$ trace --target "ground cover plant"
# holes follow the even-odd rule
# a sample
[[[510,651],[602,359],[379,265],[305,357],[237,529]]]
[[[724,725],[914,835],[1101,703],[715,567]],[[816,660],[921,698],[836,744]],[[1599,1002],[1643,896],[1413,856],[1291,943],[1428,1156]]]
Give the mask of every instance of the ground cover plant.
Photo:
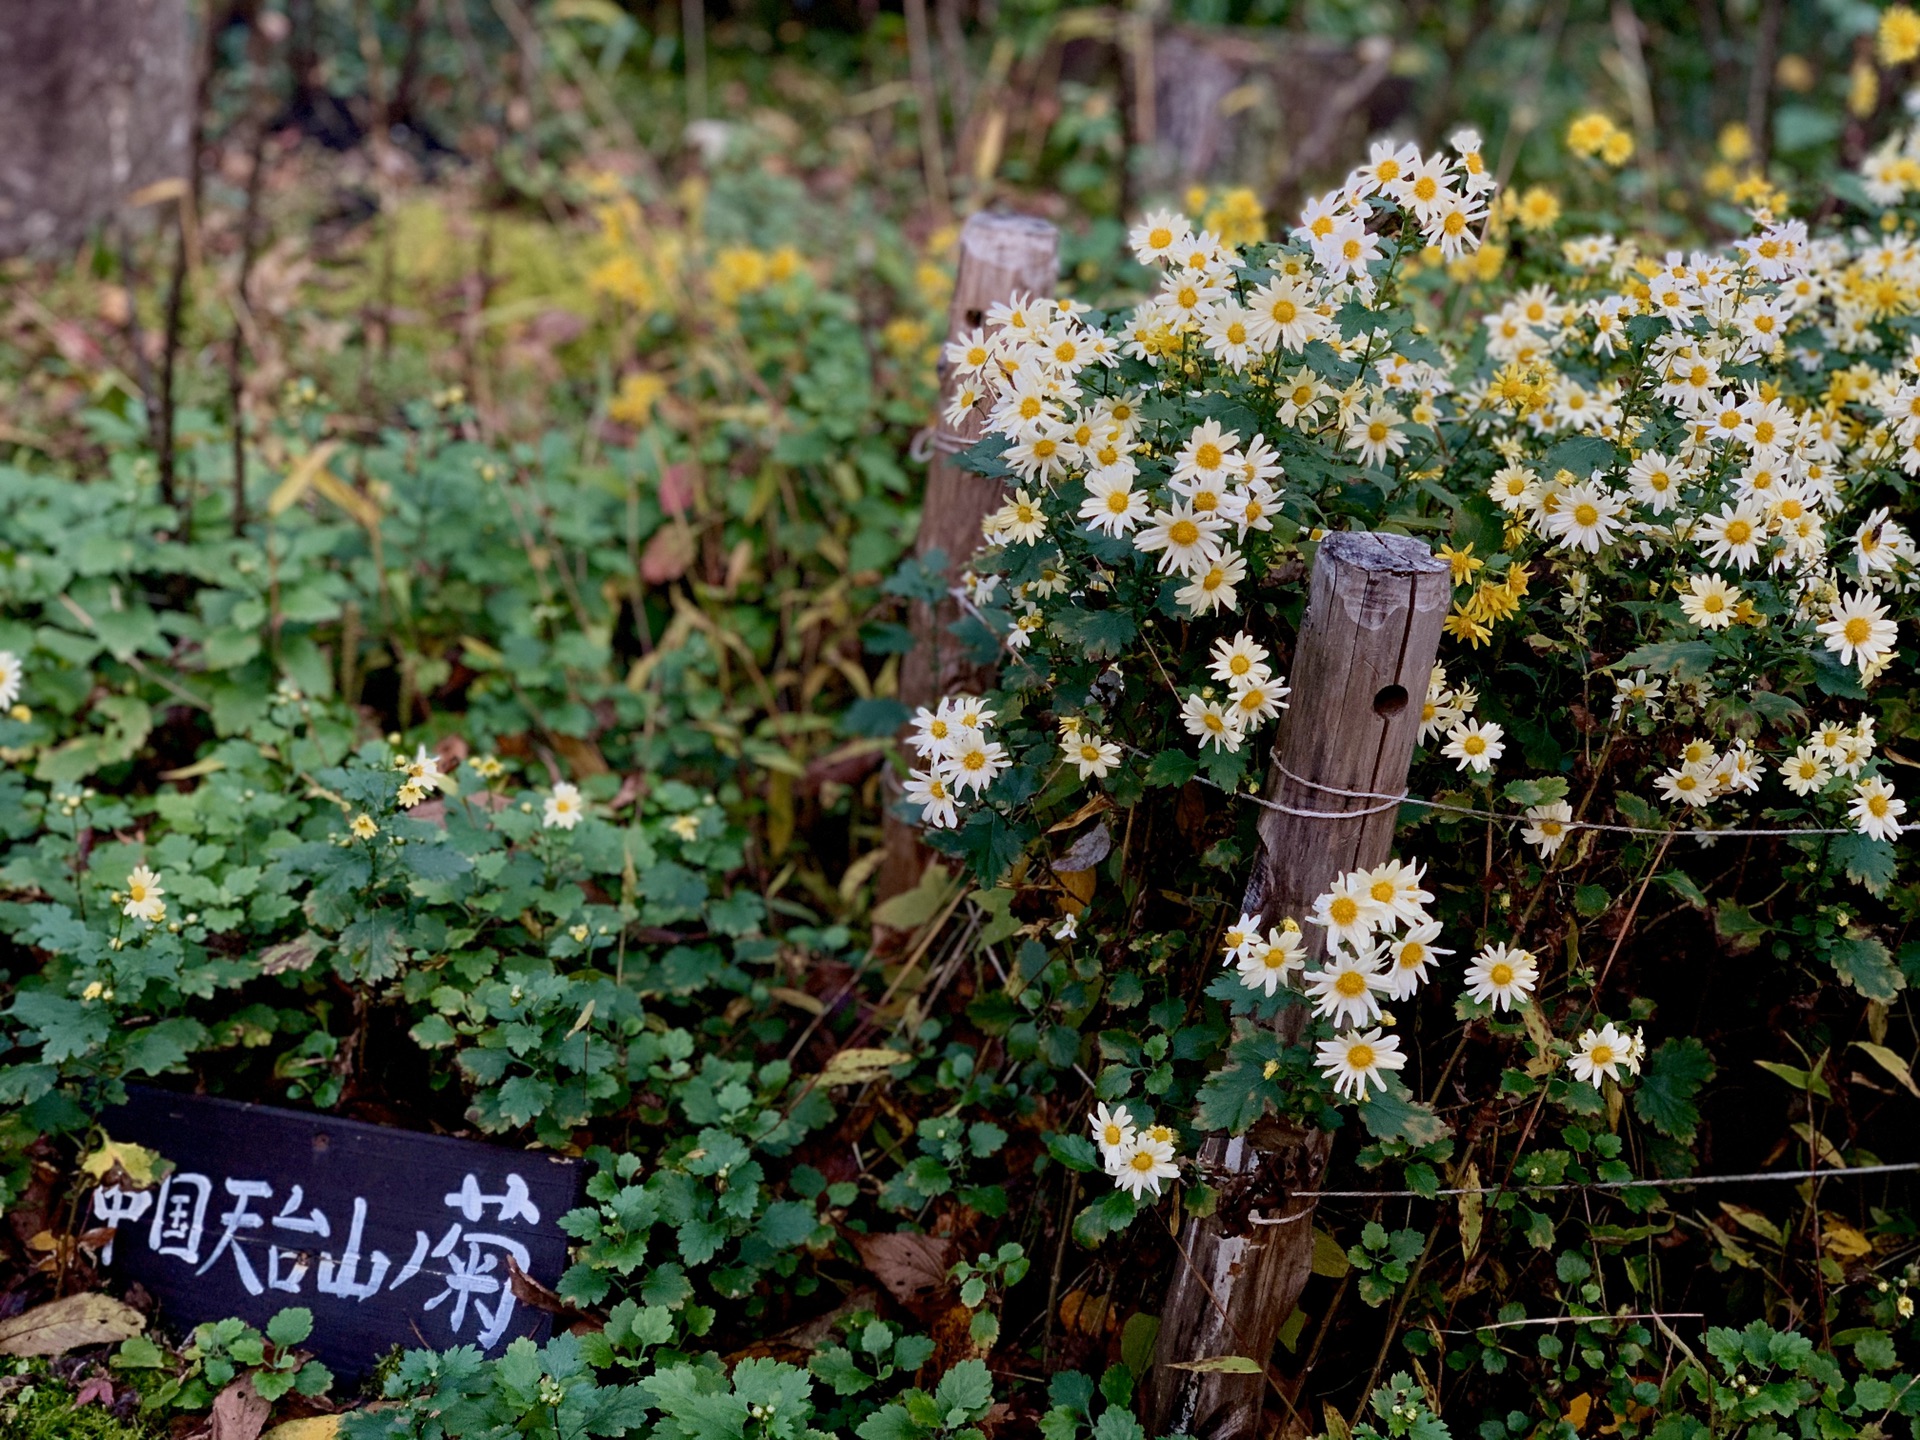
[[[1415,117],[1286,207],[1233,183],[1142,197],[1092,91],[1066,97],[1007,169],[934,182],[924,132],[880,107],[922,103],[894,20],[756,46],[743,12],[695,68],[677,19],[582,6],[523,16],[541,65],[459,99],[473,68],[456,32],[414,77],[421,114],[438,109],[469,154],[409,156],[388,116],[327,160],[261,103],[273,82],[244,22],[218,33],[209,179],[182,321],[160,305],[182,229],[20,265],[3,358],[9,407],[0,469],[0,1434],[1125,1438],[1159,1433],[1144,1400],[1181,1235],[1220,1200],[1197,1148],[1278,1120],[1335,1132],[1311,1276],[1272,1353],[1188,1357],[1260,1378],[1260,1434],[1652,1437],[1915,1434],[1916,891],[1904,839],[1920,715],[1911,662],[1920,469],[1920,134],[1903,117],[1920,22],[1906,7],[1847,14],[1831,35],[1776,16],[1747,138],[1690,116],[1669,131],[1635,115],[1623,83],[1551,92],[1551,127],[1423,91]],[[166,1162],[98,1123],[129,1080],[577,1154],[590,1164],[551,1334],[489,1358],[417,1347],[342,1383],[309,1356],[314,1314],[173,1325],[112,1297],[107,1238],[82,1218],[94,1184],[151,1185]],[[1242,910],[1288,678],[1318,546],[1335,531],[1417,536],[1448,564],[1452,596],[1389,864],[1344,877],[1301,914]],[[945,637],[996,677],[917,711],[899,701],[915,606],[944,596],[940,564],[911,550],[935,408],[986,433],[960,458],[1004,492]],[[1058,293],[1011,297],[944,336],[959,204],[999,195],[1059,220],[1068,262]],[[392,100],[406,7],[313,7],[328,83]],[[1010,12],[974,32],[982,82],[1046,53],[1074,11]],[[933,862],[916,887],[879,897],[885,770]],[[8,1327],[67,1304],[74,1344],[17,1345]],[[531,68],[524,35],[468,14],[471,42]],[[176,414],[155,430],[154,362],[179,370]],[[376,218],[336,214],[343,190],[371,195]]]

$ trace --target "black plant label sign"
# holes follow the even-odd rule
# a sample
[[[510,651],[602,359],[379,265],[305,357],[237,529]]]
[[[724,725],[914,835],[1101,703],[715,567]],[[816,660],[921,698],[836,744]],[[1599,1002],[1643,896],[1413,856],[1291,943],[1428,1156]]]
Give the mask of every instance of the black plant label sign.
[[[443,1348],[468,1344],[495,1356],[515,1337],[544,1338],[552,1317],[515,1297],[512,1267],[550,1289],[567,1263],[568,1242],[557,1221],[579,1201],[584,1175],[580,1161],[258,1105],[130,1087],[129,1102],[102,1117],[110,1137],[158,1151],[173,1167],[158,1184],[143,1191],[103,1184],[89,1197],[92,1223],[115,1232],[105,1255],[112,1272],[146,1287],[178,1329],[234,1315],[259,1327],[284,1307],[305,1306],[314,1313],[314,1330],[306,1348],[345,1378],[361,1376],[394,1346]]]

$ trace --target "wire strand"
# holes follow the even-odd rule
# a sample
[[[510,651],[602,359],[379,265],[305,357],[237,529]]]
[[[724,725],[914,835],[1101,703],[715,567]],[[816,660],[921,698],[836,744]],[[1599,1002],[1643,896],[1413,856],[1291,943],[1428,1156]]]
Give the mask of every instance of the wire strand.
[[[1518,1181],[1505,1186],[1444,1187],[1429,1191],[1411,1190],[1327,1190],[1310,1193],[1313,1199],[1370,1199],[1407,1198],[1430,1199],[1515,1192],[1554,1192],[1609,1191],[1644,1188],[1661,1189],[1748,1183],[1770,1183],[1859,1178],[1888,1174],[1920,1172],[1920,1162],[1898,1162],[1863,1166],[1680,1177],[1660,1177],[1619,1181],[1528,1183]],[[1283,1217],[1252,1216],[1253,1225],[1291,1224],[1300,1214]],[[1301,1192],[1300,1198],[1309,1198],[1308,1192]]]
[[[1464,806],[1402,793],[1397,795],[1332,786],[1298,776],[1275,757],[1274,766],[1290,780],[1310,790],[1340,798],[1384,802],[1365,809],[1344,811],[1302,809],[1250,792],[1231,790],[1210,780],[1205,783],[1267,809],[1299,817],[1335,820],[1360,818],[1402,805],[1418,806],[1431,810],[1512,825],[1534,823],[1528,815]],[[1841,835],[1859,833],[1854,827],[1744,827],[1722,828],[1647,827],[1567,819],[1558,822],[1566,831],[1585,830],[1653,837],[1723,838],[1782,837],[1800,835]]]

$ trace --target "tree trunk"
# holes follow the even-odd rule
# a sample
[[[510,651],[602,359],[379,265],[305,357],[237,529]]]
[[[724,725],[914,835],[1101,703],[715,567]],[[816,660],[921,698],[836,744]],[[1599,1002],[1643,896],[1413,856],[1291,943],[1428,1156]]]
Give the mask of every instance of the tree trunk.
[[[955,286],[949,313],[949,337],[961,335],[983,325],[988,308],[1017,294],[1043,298],[1051,295],[1057,276],[1059,235],[1053,225],[1033,217],[983,213],[970,216],[961,230]],[[1003,484],[962,469],[953,457],[979,438],[984,418],[978,410],[957,430],[942,418],[953,385],[945,360],[941,360],[941,397],[932,429],[932,449],[915,552],[920,557],[942,551],[949,585],[955,584],[981,542],[981,522],[1003,503]],[[979,690],[991,683],[992,669],[968,665],[948,629],[962,614],[954,600],[948,599],[933,607],[915,603],[910,618],[915,644],[903,659],[899,696],[908,707],[928,706],[957,689]],[[891,807],[901,792],[896,778],[886,770],[882,783],[888,806],[884,822],[886,855],[876,883],[881,899],[914,887],[928,858],[914,826],[895,817]]]
[[[190,174],[189,139],[194,78],[186,0],[0,0],[0,134],[8,137],[0,166],[0,256],[68,252],[145,185]]]
[[[1331,534],[1320,544],[1290,679],[1292,691],[1264,794],[1286,810],[1266,809],[1260,827],[1262,847],[1243,905],[1270,926],[1304,918],[1313,901],[1342,873],[1381,864],[1389,855],[1398,806],[1329,794],[1324,788],[1395,795],[1405,789],[1418,723],[1452,590],[1447,566],[1423,542],[1396,534]],[[1216,1211],[1185,1224],[1145,1395],[1152,1434],[1185,1433],[1202,1440],[1253,1440],[1258,1435],[1267,1376],[1175,1370],[1172,1365],[1218,1355],[1241,1354],[1266,1367],[1281,1328],[1298,1301],[1311,1269],[1314,1206],[1331,1147],[1330,1134],[1266,1119],[1243,1136],[1211,1135],[1197,1155],[1201,1175],[1220,1192]],[[1298,1041],[1309,1011],[1294,1004],[1276,1022],[1285,1042]],[[1324,932],[1304,925],[1310,962],[1324,954]]]

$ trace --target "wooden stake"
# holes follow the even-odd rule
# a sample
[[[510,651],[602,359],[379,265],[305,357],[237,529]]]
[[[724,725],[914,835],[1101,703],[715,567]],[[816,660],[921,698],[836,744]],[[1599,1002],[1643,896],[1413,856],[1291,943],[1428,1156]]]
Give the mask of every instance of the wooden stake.
[[[983,326],[988,308],[1017,294],[1048,297],[1057,279],[1059,234],[1053,224],[1028,216],[978,213],[968,218],[961,230],[955,285],[949,313],[949,338]],[[915,553],[923,557],[938,549],[944,554],[949,585],[955,584],[981,542],[981,522],[1003,503],[1003,484],[960,468],[953,456],[979,438],[985,415],[978,410],[956,429],[942,419],[954,382],[944,358],[941,362],[941,396],[932,429],[932,450]],[[933,608],[915,603],[910,620],[916,644],[903,660],[899,698],[910,707],[929,705],[955,688],[983,689],[992,671],[967,666],[947,628],[961,615],[956,603],[948,599]],[[900,790],[890,772],[884,772],[886,857],[876,882],[881,899],[916,885],[927,857],[913,826],[894,817],[890,809]]]
[[[1313,901],[1342,873],[1381,864],[1389,855],[1398,806],[1326,793],[1327,789],[1399,795],[1405,787],[1423,704],[1452,590],[1448,566],[1421,541],[1388,533],[1330,534],[1319,547],[1289,681],[1293,689],[1263,794],[1286,810],[1267,809],[1260,825],[1262,847],[1243,905],[1271,927],[1287,916],[1302,922],[1311,963],[1324,955],[1324,931],[1303,921]],[[1281,1327],[1296,1305],[1311,1270],[1314,1209],[1331,1145],[1331,1134],[1267,1119],[1242,1136],[1212,1135],[1199,1148],[1198,1169],[1220,1197],[1214,1214],[1189,1219],[1178,1239],[1187,1261],[1176,1261],[1145,1396],[1151,1434],[1186,1433],[1198,1440],[1256,1440],[1268,1375],[1194,1373],[1171,1365],[1235,1353],[1267,1366]],[[1275,1023],[1283,1043],[1299,1041],[1309,1010],[1294,1004]],[[1252,1225],[1254,1214],[1289,1223]]]

